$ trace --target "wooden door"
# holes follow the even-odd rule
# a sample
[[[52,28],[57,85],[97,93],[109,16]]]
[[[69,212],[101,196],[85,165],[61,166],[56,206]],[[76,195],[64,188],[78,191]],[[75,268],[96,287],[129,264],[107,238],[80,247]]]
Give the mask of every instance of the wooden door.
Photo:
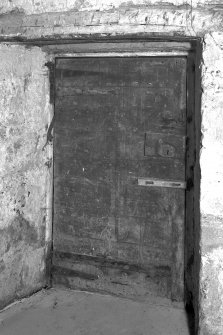
[[[92,58],[59,58],[56,63],[55,137],[54,146],[54,234],[53,282],[75,288],[108,292],[129,297],[141,297],[160,296],[182,301],[184,289],[184,234],[185,192],[184,188],[185,173],[186,91],[186,57]]]

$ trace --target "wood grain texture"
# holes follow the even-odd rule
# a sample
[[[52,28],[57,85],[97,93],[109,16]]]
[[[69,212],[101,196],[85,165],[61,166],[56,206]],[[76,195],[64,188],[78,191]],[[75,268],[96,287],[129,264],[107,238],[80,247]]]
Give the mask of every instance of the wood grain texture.
[[[98,257],[98,265],[101,257],[138,266],[150,279],[150,286],[138,282],[140,292],[164,296],[181,301],[183,297],[184,245],[184,190],[179,190],[156,187],[151,188],[139,186],[137,182],[139,177],[145,177],[185,181],[186,93],[186,58],[160,57],[148,58],[98,58],[58,59],[56,67],[56,83],[54,163],[54,246],[55,252],[61,252]],[[67,277],[80,277],[80,273],[73,266],[71,261],[64,263],[56,257],[54,263],[56,271],[55,282],[62,281],[61,273],[69,273],[58,269],[74,269]],[[168,275],[159,276],[159,285],[157,286],[156,276],[157,266],[167,269]],[[96,283],[92,284],[96,289],[108,282],[90,278]],[[80,280],[68,279],[69,286],[78,287]],[[126,285],[132,287],[130,280]],[[149,268],[153,275],[147,272]],[[140,277],[136,270],[135,275]],[[88,276],[91,271],[89,266]],[[88,280],[86,275],[83,280]]]

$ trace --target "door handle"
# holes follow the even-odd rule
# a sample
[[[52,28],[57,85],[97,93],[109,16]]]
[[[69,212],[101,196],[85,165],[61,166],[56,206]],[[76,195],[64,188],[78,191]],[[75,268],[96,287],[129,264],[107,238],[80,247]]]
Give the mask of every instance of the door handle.
[[[144,178],[140,177],[139,179],[138,177],[138,184],[139,186],[154,187],[164,187],[171,188],[186,189],[186,182],[184,181],[168,180],[164,180],[153,178]]]

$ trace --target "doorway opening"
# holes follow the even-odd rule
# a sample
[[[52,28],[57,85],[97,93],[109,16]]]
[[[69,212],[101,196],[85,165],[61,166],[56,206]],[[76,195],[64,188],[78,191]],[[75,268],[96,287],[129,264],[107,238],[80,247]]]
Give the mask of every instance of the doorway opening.
[[[58,51],[55,60],[54,184],[53,250],[52,279],[53,285],[63,285],[76,289],[109,293],[135,299],[165,300],[171,303],[185,304],[191,314],[196,314],[198,293],[199,251],[196,243],[199,239],[199,163],[196,158],[199,151],[199,101],[195,95],[199,74],[198,68],[199,58],[198,46],[195,42],[160,43],[120,42],[79,44],[62,52],[62,48]]]

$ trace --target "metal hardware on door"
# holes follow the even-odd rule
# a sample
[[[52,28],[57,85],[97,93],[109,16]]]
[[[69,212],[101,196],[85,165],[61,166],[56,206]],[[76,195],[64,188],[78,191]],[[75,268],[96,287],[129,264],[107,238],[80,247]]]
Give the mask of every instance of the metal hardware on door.
[[[138,184],[139,186],[156,187],[163,187],[174,188],[185,189],[186,187],[186,182],[182,181],[175,181],[163,180],[152,178],[138,178]]]

